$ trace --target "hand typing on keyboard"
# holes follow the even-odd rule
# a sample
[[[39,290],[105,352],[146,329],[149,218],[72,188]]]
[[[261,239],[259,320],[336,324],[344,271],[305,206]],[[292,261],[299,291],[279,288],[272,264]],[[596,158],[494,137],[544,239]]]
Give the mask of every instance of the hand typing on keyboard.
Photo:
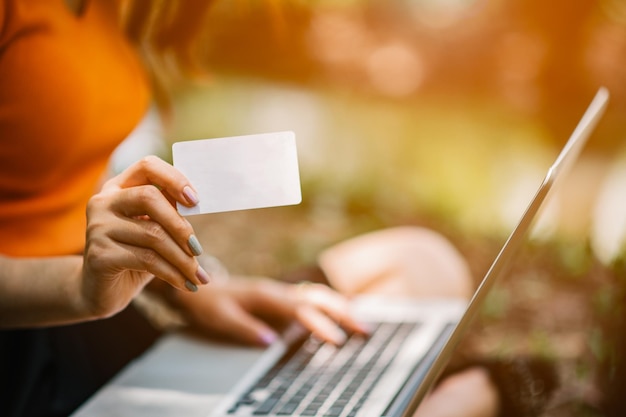
[[[320,339],[341,346],[346,340],[346,334],[367,334],[367,328],[355,320],[351,314],[347,298],[324,285],[318,284],[294,285],[267,278],[253,277],[234,277],[228,281],[201,287],[196,293],[186,293],[179,291],[172,294],[174,305],[185,305],[183,313],[187,322],[208,334],[250,344],[261,345],[269,345],[277,338],[278,333],[290,323],[296,320]]]

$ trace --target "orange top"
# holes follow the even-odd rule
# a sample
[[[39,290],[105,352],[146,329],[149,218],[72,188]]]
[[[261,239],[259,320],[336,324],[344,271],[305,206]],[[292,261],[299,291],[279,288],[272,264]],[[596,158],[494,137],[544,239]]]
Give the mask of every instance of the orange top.
[[[82,252],[86,226],[85,211],[87,201],[101,183],[112,151],[131,131],[145,113],[149,100],[148,82],[138,57],[119,29],[117,14],[118,1],[108,0],[90,0],[85,2],[86,9],[77,17],[62,0],[0,0],[0,253],[16,256],[50,256]]]

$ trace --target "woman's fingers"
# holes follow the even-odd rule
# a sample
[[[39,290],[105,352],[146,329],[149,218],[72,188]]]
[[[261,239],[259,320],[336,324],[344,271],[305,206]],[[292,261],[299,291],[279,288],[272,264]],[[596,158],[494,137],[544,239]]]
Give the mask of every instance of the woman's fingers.
[[[214,331],[228,338],[250,344],[261,346],[266,346],[272,343],[277,338],[277,334],[264,322],[243,309],[242,306],[230,299],[226,299],[219,307],[219,322],[215,321],[209,326]]]
[[[123,251],[120,251],[117,260],[123,263],[127,269],[138,271],[147,272],[167,282],[180,290],[193,292],[197,291],[197,284],[181,271],[165,259],[157,252],[151,249],[129,245],[119,244]]]
[[[295,285],[260,277],[234,277],[230,281],[201,288],[197,294],[176,292],[176,304],[180,306],[191,323],[207,331],[248,343],[267,345],[276,338],[278,329],[284,329],[284,325],[296,320],[322,340],[339,345],[345,342],[348,333],[367,333],[350,314],[348,302],[339,294],[320,284],[308,284],[300,287],[314,287],[303,290],[297,290]]]
[[[177,284],[171,281],[173,277],[183,275],[187,280],[183,283],[188,290],[195,290],[195,286],[207,284],[211,278],[193,257],[202,254],[202,248],[189,222],[177,213],[172,201],[177,201],[189,206],[198,203],[197,198],[186,177],[169,164],[156,157],[146,157],[109,182],[106,187],[117,190],[117,194],[111,205],[113,211],[128,219],[135,227],[117,229],[117,234],[113,237],[122,242],[140,248],[152,250],[155,254],[138,249],[134,251],[140,259],[152,259],[156,262],[167,262],[177,270],[178,274],[172,274],[172,268],[161,265],[161,274],[154,274],[181,289],[180,279],[176,279]]]
[[[185,292],[198,291],[198,285],[209,282],[209,276],[199,265],[195,256],[201,253],[202,249],[193,232],[191,225],[175,209],[176,202],[189,206],[197,204],[197,197],[188,180],[177,170],[169,164],[155,157],[147,157],[105,183],[101,191],[91,198],[87,207],[87,226],[83,268],[83,296],[96,317],[107,317],[125,307],[154,275]]]
[[[260,279],[253,285],[248,287],[254,297],[250,300],[251,310],[258,314],[265,315],[269,312],[273,312],[277,315],[297,320],[318,337],[335,344],[342,344],[346,338],[346,332],[366,334],[366,329],[351,315],[349,301],[325,285],[306,283],[295,285],[287,284],[271,280]]]
[[[331,318],[335,328],[340,331],[338,325],[349,332],[354,332],[364,334],[368,333],[367,329],[353,317],[348,299],[325,285],[319,284],[313,284],[305,282],[297,285],[291,289],[295,292],[295,299],[297,304],[304,313],[300,313],[305,316],[309,326],[314,326],[328,335],[332,333],[338,335],[338,331],[330,330],[328,320],[323,320],[319,317]],[[315,312],[311,311],[307,306],[314,307]]]
[[[210,276],[199,264],[196,259],[185,252],[158,223],[148,220],[138,220],[128,219],[125,227],[111,231],[110,236],[113,240],[126,247],[127,251],[133,254],[143,268],[156,276],[169,282],[178,288],[192,290],[185,281],[189,281],[195,285],[204,285],[210,282]]]
[[[332,343],[336,345],[341,345],[346,342],[347,337],[346,333],[339,327],[339,325],[328,316],[313,306],[309,305],[302,305],[297,310],[296,314],[298,321],[304,325],[308,329],[317,337],[321,339]]]
[[[136,174],[123,173],[126,179],[114,178],[103,191],[91,199],[88,209],[88,216],[91,220],[87,230],[91,240],[98,237],[112,240],[112,244],[124,247],[124,255],[117,260],[119,268],[149,272],[178,288],[196,292],[198,285],[209,283],[210,277],[205,270],[200,267],[195,257],[202,253],[202,248],[194,234],[191,224],[179,214],[163,192],[152,185],[141,185],[141,181],[146,181],[150,178],[158,178],[161,184],[185,183],[184,177],[168,164],[155,158],[150,158],[154,166],[146,168],[138,164],[128,169]],[[131,186],[128,188],[120,188],[120,186]]]
[[[197,193],[186,177],[171,165],[157,157],[153,156],[147,156],[131,166],[123,172],[106,183],[103,188],[104,189],[111,187],[124,188],[129,188],[144,185],[154,185],[165,195],[168,200],[178,202],[187,206],[195,206],[198,202]]]
[[[158,189],[152,186],[138,186],[128,189],[120,190],[117,197],[111,204],[111,209],[126,218],[148,218],[161,227],[148,229],[154,233],[148,233],[145,237],[150,240],[158,240],[162,238],[161,232],[165,231],[178,245],[186,253],[191,256],[199,256],[202,252],[202,248],[194,234],[191,224],[179,214]]]
[[[251,299],[256,298],[253,290],[246,286],[247,282],[234,282],[230,281],[225,283],[219,283],[201,288],[195,295],[187,292],[173,292],[174,297],[173,301],[179,308],[189,323],[211,334],[252,345],[266,346],[276,340],[277,334],[270,325],[261,318],[250,311]],[[260,298],[264,298],[264,294],[260,294]]]
[[[165,232],[157,233],[153,231],[161,227],[152,221],[123,218],[111,212],[105,212],[89,223],[88,228],[89,237],[85,251],[85,264],[97,275],[114,279],[126,271],[147,272],[168,282],[177,288],[191,291],[204,282],[199,282],[202,272],[195,258],[186,254]],[[154,235],[161,235],[164,239],[154,239]],[[88,210],[88,216],[94,210],[91,205]]]

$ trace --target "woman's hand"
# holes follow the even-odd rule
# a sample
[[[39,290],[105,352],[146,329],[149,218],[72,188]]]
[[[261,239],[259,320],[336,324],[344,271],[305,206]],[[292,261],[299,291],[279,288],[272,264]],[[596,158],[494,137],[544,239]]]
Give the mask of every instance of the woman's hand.
[[[174,206],[176,202],[189,206],[197,204],[197,196],[186,178],[172,166],[156,157],[146,157],[104,184],[102,191],[92,197],[87,208],[87,232],[83,268],[82,293],[88,307],[96,317],[106,317],[122,310],[143,287],[155,276],[183,291],[190,292],[197,291],[197,286],[208,283],[209,276],[199,265],[195,257],[200,254],[202,250],[188,221],[178,214]]]
[[[276,339],[277,331],[295,319],[321,339],[337,344],[344,343],[347,332],[366,333],[365,329],[351,317],[347,299],[326,286],[319,284],[287,284],[273,279],[256,277],[233,277],[229,281],[217,283],[202,288],[196,293],[181,291],[174,291],[173,303],[180,310],[190,325],[204,332],[244,343],[258,345],[267,345]]]

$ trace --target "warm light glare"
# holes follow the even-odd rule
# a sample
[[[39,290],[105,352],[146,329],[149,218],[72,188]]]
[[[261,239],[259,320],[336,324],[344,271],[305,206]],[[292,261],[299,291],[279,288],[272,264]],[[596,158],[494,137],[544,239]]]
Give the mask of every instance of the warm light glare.
[[[591,240],[593,249],[597,257],[606,264],[609,264],[623,255],[626,248],[626,164],[624,163],[626,158],[622,157],[610,172],[600,191],[593,216],[593,224],[591,234]]]
[[[367,27],[357,17],[338,13],[318,13],[313,18],[310,26],[309,39],[309,43],[313,53],[317,57],[322,61],[329,64],[344,67],[358,65],[362,60],[369,47],[371,42],[368,36]]]
[[[413,15],[416,21],[425,26],[436,29],[442,29],[453,26],[470,13],[474,11],[480,1],[476,0],[413,0],[411,3],[413,10]]]
[[[622,0],[601,0],[601,7],[603,11],[609,19],[619,24],[626,25],[626,3]]]
[[[396,97],[403,97],[415,93],[421,84],[424,78],[424,64],[416,50],[405,43],[399,42],[395,42],[382,46],[373,52],[368,59],[367,64],[367,71],[371,82],[375,89],[385,95]]]

